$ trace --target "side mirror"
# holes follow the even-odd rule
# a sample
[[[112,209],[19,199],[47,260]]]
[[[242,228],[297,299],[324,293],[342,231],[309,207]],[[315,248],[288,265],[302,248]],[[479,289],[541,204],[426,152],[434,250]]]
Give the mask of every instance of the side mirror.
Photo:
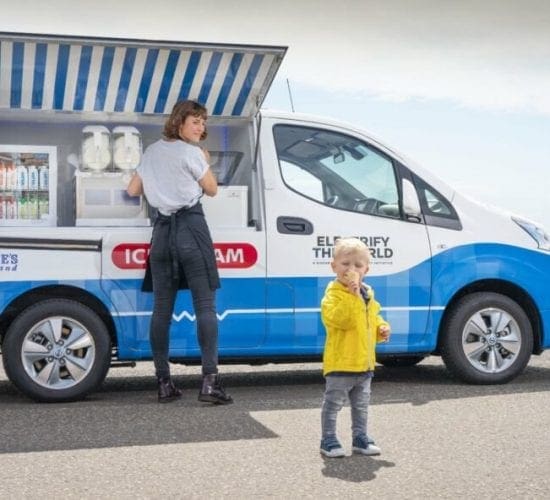
[[[411,181],[407,179],[403,179],[403,208],[405,216],[408,220],[417,222],[421,222],[422,216],[419,199],[415,188]]]

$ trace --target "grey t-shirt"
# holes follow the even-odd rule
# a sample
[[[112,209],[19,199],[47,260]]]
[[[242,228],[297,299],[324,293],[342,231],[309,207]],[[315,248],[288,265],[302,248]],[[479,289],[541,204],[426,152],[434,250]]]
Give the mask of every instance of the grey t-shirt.
[[[170,141],[160,139],[146,149],[136,170],[142,179],[144,193],[150,205],[156,208],[164,215],[169,215],[183,207],[193,206],[202,196],[202,189],[198,183],[206,173],[208,165],[203,152],[199,147],[180,140]]]

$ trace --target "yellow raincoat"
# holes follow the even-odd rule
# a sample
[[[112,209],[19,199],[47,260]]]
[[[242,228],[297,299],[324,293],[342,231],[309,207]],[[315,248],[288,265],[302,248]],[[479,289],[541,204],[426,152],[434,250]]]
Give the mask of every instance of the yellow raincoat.
[[[326,375],[332,372],[363,372],[375,370],[375,344],[381,340],[377,333],[379,326],[389,324],[379,315],[380,305],[374,298],[374,291],[366,285],[362,284],[370,299],[367,306],[362,297],[352,294],[347,287],[335,279],[328,284],[321,305],[321,318],[326,330],[326,339],[323,360],[323,374]]]

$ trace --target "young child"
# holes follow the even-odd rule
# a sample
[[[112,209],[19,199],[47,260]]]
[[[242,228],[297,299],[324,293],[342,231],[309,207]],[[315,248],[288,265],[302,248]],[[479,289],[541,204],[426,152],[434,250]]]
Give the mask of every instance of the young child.
[[[321,303],[321,317],[326,330],[326,340],[323,359],[323,371],[326,381],[321,417],[322,421],[322,438],[320,448],[321,454],[331,458],[344,456],[345,452],[336,436],[336,425],[337,415],[349,397],[351,407],[353,451],[364,455],[378,455],[381,451],[367,435],[367,420],[371,381],[375,367],[375,346],[377,342],[388,341],[390,334],[390,325],[379,315],[380,305],[374,298],[373,289],[361,282],[369,269],[369,250],[363,242],[356,238],[346,238],[336,241],[331,268],[336,275],[336,279],[329,283]]]

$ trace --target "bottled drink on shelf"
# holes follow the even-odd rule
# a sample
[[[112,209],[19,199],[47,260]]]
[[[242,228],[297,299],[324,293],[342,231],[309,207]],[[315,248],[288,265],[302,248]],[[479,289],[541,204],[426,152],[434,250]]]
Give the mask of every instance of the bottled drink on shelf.
[[[30,165],[27,167],[28,173],[28,189],[32,191],[35,191],[39,189],[39,175],[38,168],[34,165]]]
[[[17,209],[17,203],[14,196],[7,196],[6,198],[5,196],[4,213],[5,219],[16,219],[18,214]]]
[[[49,188],[49,170],[48,166],[44,165],[40,166],[38,170],[39,188],[41,190],[46,190],[46,192]]]
[[[37,194],[33,194],[28,197],[27,202],[27,218],[33,220],[38,219],[39,217],[38,198],[36,195]]]
[[[29,218],[28,213],[28,201],[26,197],[22,196],[17,199],[16,205],[17,207],[17,216],[16,218],[23,220],[25,220]]]
[[[4,162],[6,168],[6,172],[5,187],[6,191],[12,191],[17,189],[17,172],[12,160],[7,162]]]
[[[3,160],[0,159],[0,190],[2,190],[2,191],[6,189],[6,183],[7,171],[6,166]]]
[[[39,195],[38,200],[38,213],[39,217],[43,217],[49,215],[49,199],[47,193],[45,194],[43,193]]]
[[[16,169],[16,189],[23,191],[29,189],[29,185],[28,170],[26,166],[22,165],[18,165]]]

